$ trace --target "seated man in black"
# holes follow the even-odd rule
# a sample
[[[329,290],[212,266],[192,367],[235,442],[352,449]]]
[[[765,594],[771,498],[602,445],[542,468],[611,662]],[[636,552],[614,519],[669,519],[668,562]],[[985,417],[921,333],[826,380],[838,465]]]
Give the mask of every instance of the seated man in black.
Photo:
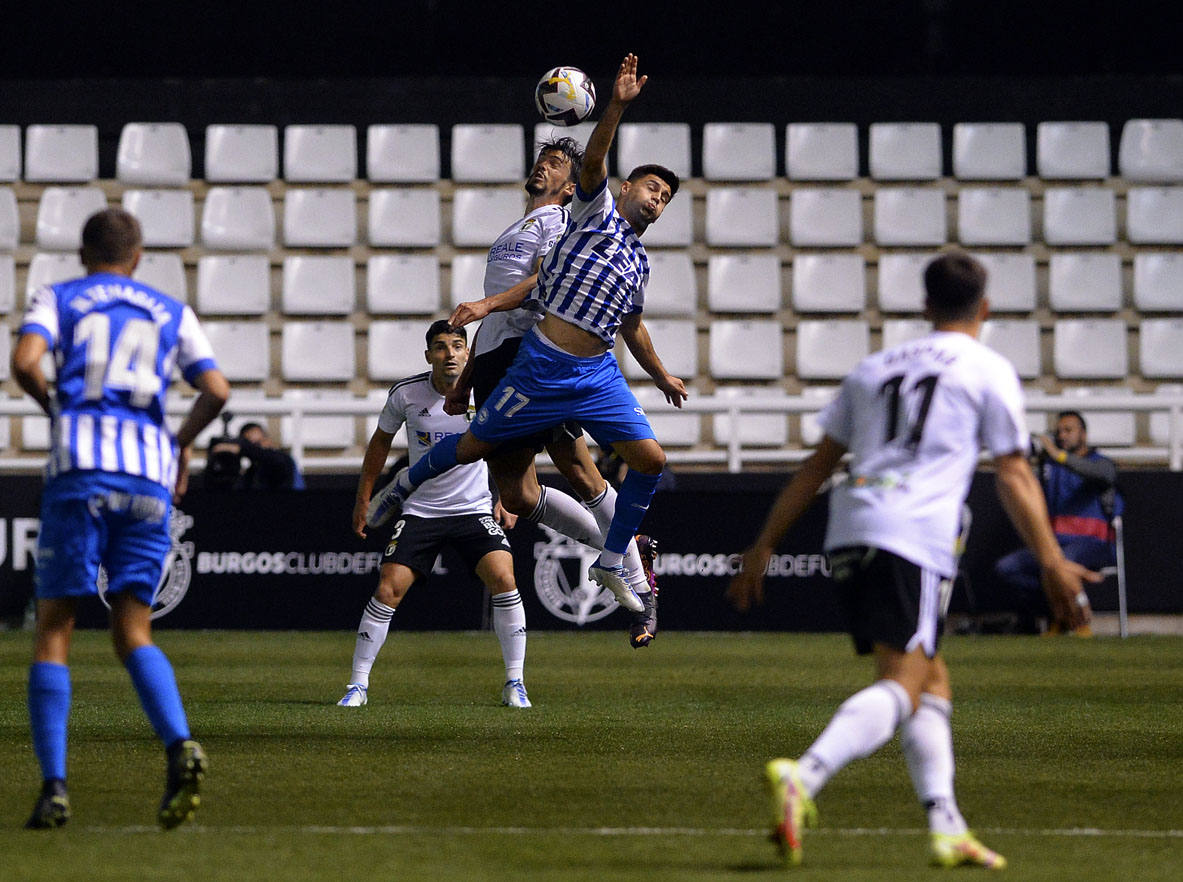
[[[264,427],[255,421],[242,425],[237,438],[218,438],[210,449],[210,464],[206,467],[222,475],[221,486],[243,490],[279,490],[304,489],[303,478],[293,458],[286,452],[278,448]],[[248,467],[239,474],[239,468],[230,468],[230,480],[225,480],[226,464],[231,463],[238,467],[242,458],[248,461]]]

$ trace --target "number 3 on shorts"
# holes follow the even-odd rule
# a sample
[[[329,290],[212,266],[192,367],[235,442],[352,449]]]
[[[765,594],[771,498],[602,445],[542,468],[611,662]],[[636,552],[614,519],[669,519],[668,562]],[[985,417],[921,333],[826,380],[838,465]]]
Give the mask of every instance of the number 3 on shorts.
[[[518,392],[511,386],[507,386],[499,399],[494,405],[494,409],[503,413],[506,418],[512,417],[529,403],[529,399],[525,396]],[[514,403],[507,408],[506,407],[512,398]]]

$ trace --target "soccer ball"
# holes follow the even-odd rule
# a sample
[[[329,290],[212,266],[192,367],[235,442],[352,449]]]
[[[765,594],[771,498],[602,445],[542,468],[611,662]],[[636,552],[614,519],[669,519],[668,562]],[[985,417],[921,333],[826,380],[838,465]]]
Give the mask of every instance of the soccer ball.
[[[548,71],[538,82],[535,92],[535,100],[539,113],[547,122],[562,126],[576,125],[588,117],[595,108],[595,91],[593,81],[582,71],[574,67],[562,66]]]

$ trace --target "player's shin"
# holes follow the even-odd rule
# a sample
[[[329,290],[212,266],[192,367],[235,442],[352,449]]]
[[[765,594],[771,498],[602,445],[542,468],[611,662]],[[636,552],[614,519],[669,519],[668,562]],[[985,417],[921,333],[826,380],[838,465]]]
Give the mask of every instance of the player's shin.
[[[146,645],[133,650],[125,660],[125,666],[131,678],[144,710],[158,736],[166,747],[189,737],[190,733],[172,666],[162,650],[154,645]]]
[[[36,662],[30,668],[28,686],[28,705],[33,746],[41,769],[43,780],[66,779],[67,723],[71,700],[70,670],[64,665],[47,662]]]
[[[954,795],[954,759],[950,721],[951,705],[947,699],[926,693],[921,696],[920,705],[914,714],[905,721],[900,730],[901,744],[916,793],[928,814],[930,829],[933,833],[957,835],[966,832],[967,826],[959,811]]]
[[[605,538],[605,551],[600,560],[607,564],[618,565],[622,562],[626,551],[637,533],[662,474],[646,474],[630,469],[622,482],[617,499],[616,510]]]

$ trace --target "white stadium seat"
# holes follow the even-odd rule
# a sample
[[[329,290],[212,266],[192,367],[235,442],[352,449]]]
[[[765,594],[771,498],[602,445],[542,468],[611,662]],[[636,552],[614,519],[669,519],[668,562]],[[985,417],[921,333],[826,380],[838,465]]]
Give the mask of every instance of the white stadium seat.
[[[270,193],[265,187],[211,187],[207,193],[203,206],[201,222],[201,239],[206,248],[217,250],[269,250],[275,243],[275,215]]]
[[[782,413],[741,412],[738,416],[737,425],[733,425],[731,415],[727,413],[715,414],[712,419],[712,430],[716,445],[725,445],[734,434],[738,433],[740,443],[744,446],[782,447],[788,443],[788,414]],[[763,386],[722,386],[715,389],[716,398],[742,400],[756,398],[787,398],[783,389]]]
[[[284,240],[287,247],[350,247],[357,241],[357,216],[356,197],[351,188],[289,188],[285,192],[283,214]]]
[[[1122,176],[1132,181],[1169,183],[1183,181],[1183,119],[1132,119],[1124,123],[1119,148],[1119,169]]]
[[[647,418],[655,434],[663,447],[692,447],[701,441],[701,419],[698,413],[682,411],[674,407],[667,402],[663,393],[649,382],[647,378],[632,385],[632,390],[640,405],[645,409]],[[697,393],[688,387],[691,397]]]
[[[905,123],[876,122],[869,126],[869,165],[871,178],[875,180],[935,180],[942,175],[940,124],[927,122]]]
[[[958,195],[958,239],[965,246],[1024,246],[1030,243],[1032,230],[1030,196],[1027,190],[1018,187],[1002,188],[962,187]]]
[[[1088,440],[1091,446],[1132,446],[1136,439],[1135,415],[1131,412],[1099,411],[1088,411],[1087,399],[1091,396],[1108,395],[1125,390],[1108,387],[1067,387],[1062,390],[1062,394],[1076,396],[1080,399],[1079,409],[1086,420]]]
[[[1036,308],[1036,267],[1034,255],[1023,252],[989,252],[972,254],[987,270],[986,294],[992,312],[1030,312]]]
[[[815,254],[797,253],[793,259],[792,274],[792,305],[796,312],[862,312],[866,306],[866,285],[864,260],[860,254]]]
[[[1144,319],[1139,326],[1139,345],[1141,374],[1146,378],[1161,379],[1183,379],[1183,319],[1177,318]]]
[[[644,238],[644,243],[647,248],[666,247],[689,247],[693,241],[692,198],[690,193],[683,192],[671,201],[663,210],[661,217],[647,229]]]
[[[686,380],[692,380],[698,373],[698,353],[697,334],[694,321],[686,319],[654,319],[645,319],[645,325],[651,337],[655,350],[669,372]],[[642,370],[618,335],[616,354],[625,377],[631,380],[648,379],[648,375]]]
[[[55,250],[74,250],[80,248],[82,227],[87,219],[94,213],[107,208],[107,200],[103,190],[97,187],[52,187],[45,188],[39,201],[36,224],[36,243],[38,247]]]
[[[1072,312],[1092,311],[1115,312],[1122,307],[1121,259],[1119,254],[1106,252],[1068,251],[1051,254],[1049,261],[1049,305],[1053,311]]]
[[[348,381],[356,375],[353,325],[345,321],[306,322],[298,321],[286,321],[282,329],[282,376],[285,381],[308,381],[317,382]]]
[[[452,210],[452,243],[458,247],[479,247],[488,248],[501,233],[514,221],[522,217],[525,204],[524,191],[520,187],[458,188],[454,191]]]
[[[715,186],[708,191],[706,201],[706,243],[712,247],[775,247],[779,240],[778,198],[775,190],[755,187],[729,187]]]
[[[16,250],[20,237],[20,223],[18,207],[14,189],[3,187],[0,191],[0,251],[10,252]]]
[[[122,207],[137,218],[141,225],[144,245],[148,247],[183,248],[193,246],[195,238],[195,212],[193,191],[186,189],[131,189],[123,191]]]
[[[368,335],[367,364],[367,375],[371,381],[391,382],[426,371],[430,368],[425,359],[425,335],[427,327],[423,319],[409,320],[379,320],[370,323]]]
[[[441,286],[439,261],[434,254],[418,255],[382,254],[370,256],[367,263],[366,308],[370,314],[414,314],[431,315],[440,309]]]
[[[1062,379],[1124,379],[1129,371],[1126,328],[1124,319],[1061,319],[1054,322],[1054,369],[1056,376]]]
[[[0,181],[17,181],[20,177],[21,167],[20,128],[16,125],[0,125]]]
[[[824,434],[818,421],[818,416],[822,408],[829,404],[837,394],[839,387],[835,386],[824,386],[816,387],[808,386],[801,389],[801,396],[816,403],[817,411],[802,412],[799,416],[800,434],[800,442],[807,446],[816,446],[821,440]]]
[[[1135,308],[1140,311],[1183,311],[1183,252],[1140,252],[1134,255],[1133,276],[1133,300]]]
[[[1027,162],[1025,127],[1022,123],[956,123],[953,129],[953,175],[959,180],[1019,180],[1026,176]]]
[[[1105,188],[1087,187],[1075,188],[1053,187],[1044,191],[1043,240],[1050,245],[1108,245],[1116,242],[1116,204],[1114,191]]]
[[[946,200],[944,191],[939,189],[906,187],[877,188],[874,198],[874,229],[875,241],[882,246],[934,246],[944,244],[947,240]]]
[[[188,184],[192,174],[192,156],[187,132],[181,123],[128,123],[122,128],[117,149],[116,176],[119,181],[130,185],[180,187]]]
[[[776,253],[753,253],[749,254],[712,254],[708,260],[708,309],[713,312],[758,313],[774,313],[781,308],[781,261]]]
[[[345,183],[357,178],[357,139],[356,128],[351,125],[289,125],[284,127],[283,140],[283,175],[288,182],[309,183]]]
[[[399,187],[370,190],[368,207],[368,234],[370,246],[379,247],[434,247],[441,242],[441,208],[439,191],[434,188],[421,188]]]
[[[645,288],[643,310],[645,315],[693,316],[697,311],[698,293],[694,267],[688,252],[681,250],[652,249],[648,251],[650,270],[649,284]]]
[[[98,130],[96,125],[29,125],[25,131],[25,180],[31,182],[83,183],[98,178]]]
[[[451,130],[451,176],[453,181],[467,183],[522,183],[525,173],[525,138],[522,126],[515,124],[455,124]]]
[[[305,447],[342,450],[354,444],[356,431],[355,417],[348,415],[324,415],[303,415],[300,424],[300,442]],[[329,389],[287,389],[282,392],[282,400],[289,402],[350,401],[354,398],[347,390]],[[281,445],[291,447],[296,441],[295,419],[285,415],[281,420]]]
[[[709,181],[759,181],[773,179],[776,170],[775,129],[772,123],[716,123],[705,123],[703,130],[703,176]]]
[[[2,327],[0,330],[0,381],[5,381],[9,379],[10,373],[11,352],[13,339],[12,335],[7,327]],[[3,432],[7,433],[7,418],[3,418]],[[0,443],[0,447],[7,447],[7,440],[6,438]]]
[[[844,378],[870,350],[870,334],[868,323],[862,320],[804,320],[797,323],[796,346],[796,373],[799,378],[811,380],[836,380]]]
[[[77,251],[70,252],[42,252],[34,254],[30,261],[26,281],[26,303],[30,295],[39,287],[75,278],[80,278],[86,274]]]
[[[367,178],[373,183],[431,183],[439,180],[441,163],[438,124],[380,124],[367,127],[367,153],[366,166]]]
[[[616,140],[617,146],[617,171],[619,177],[624,178],[636,167],[646,164],[657,164],[667,167],[684,180],[691,176],[691,149],[690,126],[685,123],[622,123],[619,127]]]
[[[450,265],[451,282],[450,287],[449,310],[453,309],[461,303],[479,300],[484,298],[484,278],[487,266],[487,253],[467,253],[454,255]]]
[[[990,319],[983,324],[981,341],[1005,357],[1011,362],[1019,376],[1024,379],[1036,379],[1041,375],[1042,367],[1039,321],[1023,319]]]
[[[790,198],[790,243],[797,247],[854,247],[862,243],[862,205],[861,194],[855,189],[821,188],[797,188],[792,191]]]
[[[882,324],[882,344],[880,348],[886,350],[906,342],[918,339],[927,335],[932,329],[931,323],[924,319],[885,319]]]
[[[210,341],[220,369],[231,382],[261,382],[270,375],[270,352],[268,327],[261,321],[204,321],[202,325]]]
[[[927,253],[881,252],[878,259],[878,287],[877,298],[879,309],[883,312],[921,312],[924,308],[925,295],[923,277],[925,268],[935,255]]]
[[[184,263],[181,255],[174,253],[144,252],[133,274],[133,278],[183,302],[188,302],[187,286]]]
[[[38,415],[34,416],[21,416],[21,430],[22,440],[21,447],[24,451],[37,452],[47,451],[50,447],[49,440],[49,432],[50,424],[49,419],[44,416]]]
[[[270,261],[266,255],[205,255],[198,259],[197,271],[196,309],[199,315],[215,314],[238,315],[261,315],[268,311],[270,304]]]
[[[1103,122],[1089,122],[1041,122],[1037,125],[1036,142],[1037,169],[1039,177],[1046,179],[1106,179],[1110,173],[1110,142],[1108,125]]]
[[[1164,446],[1170,443],[1171,437],[1171,414],[1169,410],[1153,411],[1149,414],[1149,437],[1152,444]],[[1183,394],[1183,384],[1162,383],[1157,385],[1152,394],[1158,396],[1177,396]],[[1183,421],[1181,421],[1178,431],[1183,435]]]
[[[844,181],[856,178],[859,172],[857,126],[853,123],[789,123],[786,128],[786,152],[785,161],[787,177],[791,180],[820,181]]]
[[[205,134],[205,157],[204,162],[205,180],[212,183],[266,183],[277,179],[279,170],[278,129],[276,125],[208,125]]]
[[[356,277],[353,259],[348,256],[315,256],[298,255],[286,257],[283,262],[282,311],[286,314],[329,315],[348,315],[354,310],[356,299]]]
[[[1166,187],[1131,187],[1127,193],[1127,235],[1131,244],[1183,244],[1183,186]]]
[[[10,315],[14,313],[16,308],[15,285],[15,258],[11,255],[0,254],[0,313]]]
[[[717,380],[780,380],[784,374],[784,353],[781,323],[773,320],[736,320],[714,319],[710,322],[709,339],[709,368],[711,376]]]

